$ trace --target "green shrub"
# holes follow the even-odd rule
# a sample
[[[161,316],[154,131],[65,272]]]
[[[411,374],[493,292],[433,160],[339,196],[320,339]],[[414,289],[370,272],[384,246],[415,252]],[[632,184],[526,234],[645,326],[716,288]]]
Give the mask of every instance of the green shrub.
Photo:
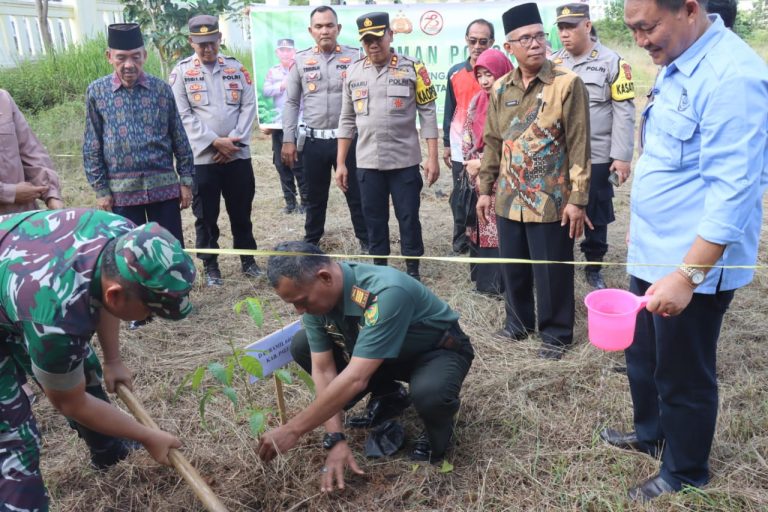
[[[23,111],[35,113],[68,101],[78,100],[83,101],[86,88],[93,80],[111,73],[112,69],[105,56],[106,39],[102,36],[71,47],[64,51],[44,56],[39,59],[21,61],[16,68],[4,69],[0,75],[0,88],[7,90]],[[144,70],[151,74],[156,74],[160,71],[157,59],[151,51]]]

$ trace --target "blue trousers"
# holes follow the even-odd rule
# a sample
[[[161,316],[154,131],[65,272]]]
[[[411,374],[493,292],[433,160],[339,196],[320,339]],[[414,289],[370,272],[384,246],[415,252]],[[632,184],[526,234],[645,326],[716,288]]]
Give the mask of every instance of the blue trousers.
[[[712,295],[695,294],[690,304],[680,315],[672,317],[653,315],[643,308],[638,315],[634,341],[626,351],[627,371],[633,403],[635,429],[640,441],[664,443],[661,471],[662,478],[677,490],[684,484],[700,487],[709,481],[708,461],[716,423],[718,400],[716,372],[716,349],[723,317],[734,295],[734,291],[722,291]],[[632,277],[629,290],[638,295],[644,295],[650,286],[648,282]]]

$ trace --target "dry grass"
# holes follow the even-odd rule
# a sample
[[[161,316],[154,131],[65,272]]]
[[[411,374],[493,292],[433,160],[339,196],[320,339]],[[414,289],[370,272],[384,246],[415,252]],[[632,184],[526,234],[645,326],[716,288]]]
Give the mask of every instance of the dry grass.
[[[432,262],[423,264],[424,282],[462,314],[462,324],[471,337],[478,353],[463,390],[463,404],[458,419],[458,443],[449,458],[456,468],[447,475],[430,466],[413,466],[404,455],[382,461],[365,461],[358,457],[367,475],[350,479],[347,491],[332,497],[319,495],[318,475],[324,456],[317,433],[305,436],[298,447],[268,466],[261,465],[244,421],[236,420],[228,400],[218,400],[209,406],[210,431],[200,427],[196,397],[186,393],[175,402],[170,399],[184,375],[195,367],[228,356],[230,339],[242,347],[295,318],[292,312],[276,298],[266,282],[241,279],[237,257],[221,257],[226,284],[220,290],[194,289],[195,315],[180,323],[156,322],[136,332],[123,331],[122,355],[136,374],[135,391],[160,426],[184,439],[185,453],[231,510],[365,510],[564,510],[613,511],[634,509],[623,499],[629,486],[657,471],[657,460],[608,448],[596,437],[602,426],[631,426],[631,405],[626,378],[609,370],[621,357],[597,351],[586,343],[585,310],[577,300],[576,345],[561,362],[545,362],[536,357],[537,341],[510,344],[490,336],[503,319],[503,303],[472,293],[466,265]],[[768,272],[760,270],[754,283],[738,293],[723,326],[719,353],[720,413],[712,457],[712,482],[705,490],[659,499],[653,510],[689,510],[756,511],[768,509],[768,364],[766,331]],[[44,435],[42,467],[55,511],[202,511],[193,494],[171,469],[159,467],[142,451],[102,475],[89,469],[86,448],[44,398],[34,409]],[[282,199],[266,138],[256,136],[254,161],[258,188],[254,206],[255,235],[261,249],[285,239],[299,239],[303,234],[303,217],[279,215]],[[427,255],[445,255],[450,249],[451,219],[446,197],[437,197],[435,191],[450,192],[449,173],[444,169],[440,181],[422,194],[422,217]],[[68,105],[52,117],[36,119],[36,129],[57,154],[79,154],[82,114],[79,105]],[[342,195],[334,188],[323,246],[327,251],[355,253],[356,245]],[[79,157],[54,157],[63,177],[66,198],[69,205],[92,205],[94,199],[85,185]],[[619,220],[611,226],[609,261],[624,262],[623,238],[628,212],[629,186],[619,188],[615,202]],[[266,323],[262,329],[232,311],[232,304],[249,295],[266,300]],[[312,399],[302,385],[291,385],[286,392],[290,412],[294,414]],[[256,400],[260,406],[275,407],[271,384],[255,385]],[[610,286],[626,287],[628,281],[621,267],[609,267],[605,275]],[[404,419],[409,436],[420,430],[415,414],[409,410]],[[192,214],[184,212],[187,246],[193,246]],[[222,215],[223,248],[231,246],[227,221]],[[583,297],[588,290],[577,272],[576,297]],[[360,454],[364,433],[354,432],[352,445]],[[653,77],[652,67],[635,65],[636,73]],[[768,264],[765,227],[760,262]],[[393,240],[398,231],[392,215]]]

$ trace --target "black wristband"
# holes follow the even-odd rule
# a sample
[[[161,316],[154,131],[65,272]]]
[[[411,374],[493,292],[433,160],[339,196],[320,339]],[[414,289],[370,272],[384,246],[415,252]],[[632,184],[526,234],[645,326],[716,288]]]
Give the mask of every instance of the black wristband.
[[[324,449],[329,450],[333,448],[337,443],[341,441],[346,440],[345,434],[341,432],[335,432],[331,433],[326,433],[323,438],[322,445]]]

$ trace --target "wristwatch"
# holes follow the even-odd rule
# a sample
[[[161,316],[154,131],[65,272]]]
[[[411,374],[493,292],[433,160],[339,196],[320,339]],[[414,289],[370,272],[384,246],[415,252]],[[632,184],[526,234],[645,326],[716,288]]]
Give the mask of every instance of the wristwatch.
[[[689,266],[684,264],[680,266],[679,265],[678,269],[687,279],[691,285],[695,288],[701,284],[702,284],[705,279],[705,273],[701,268]]]
[[[341,432],[334,432],[332,433],[326,433],[323,438],[322,445],[324,449],[329,450],[333,448],[338,442],[346,440],[345,434]]]

